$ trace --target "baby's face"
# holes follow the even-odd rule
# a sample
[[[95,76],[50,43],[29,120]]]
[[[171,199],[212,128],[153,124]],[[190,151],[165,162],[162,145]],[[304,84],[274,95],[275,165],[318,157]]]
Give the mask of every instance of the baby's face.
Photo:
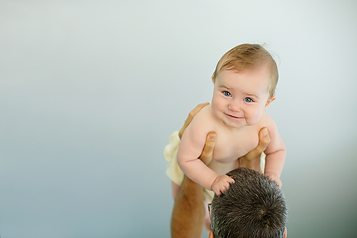
[[[215,115],[225,123],[228,127],[239,128],[245,126],[250,126],[258,123],[267,107],[274,98],[269,97],[268,86],[270,82],[270,73],[267,67],[262,67],[253,71],[245,71],[238,73],[232,70],[221,70],[215,80],[212,102],[212,108]]]

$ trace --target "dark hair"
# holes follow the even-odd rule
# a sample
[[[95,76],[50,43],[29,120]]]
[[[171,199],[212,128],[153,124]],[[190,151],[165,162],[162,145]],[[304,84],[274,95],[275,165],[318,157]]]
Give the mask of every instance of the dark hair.
[[[278,238],[283,237],[285,229],[287,214],[287,207],[282,193],[276,183],[272,181],[266,176],[254,170],[245,168],[238,168],[228,173],[235,181],[223,195],[219,196],[215,195],[211,207],[211,228],[215,238],[259,238]]]

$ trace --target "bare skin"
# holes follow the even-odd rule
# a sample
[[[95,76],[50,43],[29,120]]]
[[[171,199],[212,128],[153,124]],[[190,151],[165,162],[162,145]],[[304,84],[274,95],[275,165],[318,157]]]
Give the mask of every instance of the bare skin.
[[[176,197],[171,220],[171,238],[195,238],[202,237],[202,229],[204,225],[205,217],[205,210],[204,203],[203,188],[191,180],[185,175]],[[207,135],[206,143],[201,155],[200,158],[204,163],[209,163],[212,158],[212,154],[215,143],[215,134],[216,133],[212,132]]]
[[[202,229],[205,219],[205,212],[203,192],[203,187],[194,182],[185,175],[183,181],[177,193],[178,194],[173,196],[176,197],[171,220],[171,238],[195,238],[202,237]],[[260,171],[260,155],[267,147],[270,141],[269,133],[264,133],[266,128],[262,128],[259,132],[259,143],[257,147],[237,160],[240,167],[246,167]],[[212,161],[212,157],[216,141],[217,135],[215,132],[209,132],[206,137],[205,145],[199,159],[206,165]],[[210,103],[204,103],[199,105],[189,113],[189,115],[184,125],[179,132],[180,139],[183,133],[194,117],[201,109]]]
[[[259,132],[259,142],[257,147],[244,156],[239,158],[238,160],[239,162],[238,167],[242,167],[249,168],[253,169],[262,173],[260,166],[260,156],[262,152],[264,152],[267,146],[270,142],[270,137],[267,129],[266,128],[262,128]]]
[[[267,156],[264,173],[281,186],[280,176],[284,165],[286,152],[284,144],[278,132],[275,122],[264,110],[275,100],[274,96],[269,95],[268,86],[270,75],[268,70],[264,67],[260,69],[239,73],[229,70],[222,70],[214,82],[214,89],[212,101],[212,105],[208,105],[200,110],[182,135],[177,157],[179,165],[184,173],[191,179],[205,188],[214,191],[218,196],[229,188],[229,184],[235,182],[226,173],[238,167],[238,163],[237,158],[242,157],[257,146],[259,142],[258,134],[261,129],[265,127],[269,130],[270,142],[265,151]],[[213,130],[217,133],[217,141],[214,150],[214,159],[207,165],[197,159],[201,152],[204,146],[206,135]]]
[[[176,185],[178,191],[174,192],[175,204],[172,212],[171,223],[171,238],[181,237],[180,238],[202,237],[202,229],[205,219],[205,212],[203,192],[203,188],[184,175],[184,178],[180,187]],[[264,128],[259,133],[259,143],[256,148],[238,159],[238,166],[254,169],[260,172],[260,155],[266,148],[270,141],[269,134],[263,134]],[[216,142],[217,134],[214,132],[209,132],[206,137],[205,145],[199,158],[204,164],[209,164],[212,160],[213,153]],[[209,103],[201,103],[189,113],[184,125],[179,132],[179,137],[181,138],[184,131],[198,112],[205,106],[209,105]]]

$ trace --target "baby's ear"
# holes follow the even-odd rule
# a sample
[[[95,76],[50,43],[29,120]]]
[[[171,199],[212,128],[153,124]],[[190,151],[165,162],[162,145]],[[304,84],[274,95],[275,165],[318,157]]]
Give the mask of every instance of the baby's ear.
[[[276,98],[275,96],[271,96],[267,101],[265,106],[265,110]]]

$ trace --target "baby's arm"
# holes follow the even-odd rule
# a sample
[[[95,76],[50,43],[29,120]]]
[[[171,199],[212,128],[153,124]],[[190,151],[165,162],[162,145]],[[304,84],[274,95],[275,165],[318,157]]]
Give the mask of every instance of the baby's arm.
[[[280,179],[281,174],[284,166],[286,154],[286,148],[284,143],[278,132],[277,126],[276,126],[275,122],[271,119],[270,125],[268,127],[271,140],[265,152],[266,154],[266,161],[264,174],[274,181],[281,187],[282,185]]]
[[[225,191],[229,189],[231,183],[235,183],[235,180],[233,179],[229,176],[225,175],[220,175],[222,176],[218,176],[214,181],[211,187],[211,191],[212,189],[217,195],[218,196],[225,192]]]
[[[207,166],[200,160],[198,158],[201,153],[205,143],[207,133],[211,131],[208,124],[210,120],[202,120],[202,115],[198,115],[202,112],[200,112],[193,120],[187,128],[183,134],[177,156],[178,162],[183,172],[192,180],[208,190],[212,190],[218,195],[225,191],[229,187],[229,183],[234,183],[234,181],[231,177],[224,175],[220,176],[214,171]]]

